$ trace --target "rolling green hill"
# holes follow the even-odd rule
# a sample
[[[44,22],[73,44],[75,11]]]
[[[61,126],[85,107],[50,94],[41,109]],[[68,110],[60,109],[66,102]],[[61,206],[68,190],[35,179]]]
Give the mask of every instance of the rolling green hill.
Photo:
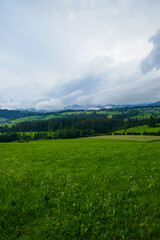
[[[21,118],[19,118],[12,120],[12,122],[13,124],[18,122],[31,121],[42,120],[43,118],[43,116],[36,115],[38,116],[34,115],[36,116],[29,116]]]
[[[6,122],[15,124],[16,122],[27,121],[46,120],[56,118],[66,118],[79,117],[94,118],[99,116],[99,117],[118,118],[124,119],[127,121],[128,118],[135,118],[139,119],[150,118],[151,116],[156,117],[160,117],[160,107],[158,106],[152,106],[148,107],[136,107],[128,108],[130,107],[120,108],[103,109],[97,110],[67,110],[56,112],[48,112],[44,113],[40,112],[20,111],[8,110],[0,110],[0,124],[4,124],[4,121],[6,124]]]
[[[126,129],[126,132],[123,130],[115,131],[118,133],[124,133],[124,131],[127,135],[127,133],[133,133],[131,132],[135,133],[138,132],[142,134],[145,132],[147,133],[151,133],[156,132],[154,133],[160,132],[160,126],[156,127],[150,127],[147,125],[143,125],[145,126],[142,126],[131,128]]]
[[[143,142],[158,141],[160,140],[160,136],[145,136],[137,135],[139,136],[135,135],[111,135],[105,136],[105,135],[103,136],[99,136],[93,137],[83,138],[86,139],[90,139],[95,140],[93,139],[100,140],[113,140],[134,141]]]
[[[8,119],[4,117],[0,117],[0,122],[4,122],[8,120]]]

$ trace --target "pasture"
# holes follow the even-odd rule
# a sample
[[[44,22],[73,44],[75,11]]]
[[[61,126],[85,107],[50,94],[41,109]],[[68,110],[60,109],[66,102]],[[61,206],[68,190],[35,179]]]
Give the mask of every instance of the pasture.
[[[12,120],[12,124],[19,123],[17,122],[31,121],[35,121],[40,120],[44,117],[39,115],[35,116],[34,114],[34,116],[30,116],[14,119],[16,120]]]
[[[92,139],[107,140],[116,140],[131,141],[146,142],[154,141],[158,141],[160,140],[160,136],[151,136],[135,135],[105,135],[101,136],[98,136],[94,137],[82,138],[85,139],[90,139],[94,140]]]
[[[146,142],[127,141],[98,139],[76,139],[72,140],[52,140],[34,141],[27,143],[0,143],[0,239],[21,240],[41,240],[48,239],[53,240],[101,239],[113,240],[122,239],[138,239],[151,240],[159,239],[160,233],[160,165],[159,161],[160,157],[160,141]]]
[[[160,128],[159,124],[157,127],[150,127],[147,125],[142,125],[144,126],[140,126],[126,129],[126,132],[125,133],[130,133],[135,132],[133,133],[140,132],[138,133],[143,134],[144,132],[149,133],[155,132],[156,133],[160,132]],[[124,133],[124,131],[125,130],[119,130],[115,132],[119,133]]]

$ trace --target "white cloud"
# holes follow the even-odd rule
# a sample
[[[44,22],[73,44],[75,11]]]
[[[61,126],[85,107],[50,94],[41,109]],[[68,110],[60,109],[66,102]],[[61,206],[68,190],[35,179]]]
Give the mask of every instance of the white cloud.
[[[50,99],[40,102],[38,102],[35,106],[36,109],[39,110],[45,110],[52,111],[54,108],[54,110],[58,110],[63,109],[65,105],[62,103],[61,99],[51,98]]]
[[[115,103],[139,103],[159,100],[159,85],[158,81],[159,73],[159,46],[157,41],[158,37],[152,37],[150,43],[148,40],[159,28],[159,21],[160,3],[155,0],[127,0],[106,0],[84,0],[80,1],[68,0],[51,1],[49,0],[22,1],[16,0],[15,1],[7,0],[0,4],[0,107],[26,108],[33,107],[39,110],[44,109],[52,110],[70,105],[78,104],[81,105],[91,104],[95,105],[100,104],[104,105]],[[152,82],[155,83],[156,88],[152,87]],[[140,68],[140,63],[143,58],[143,60]],[[141,72],[142,67],[145,71]]]

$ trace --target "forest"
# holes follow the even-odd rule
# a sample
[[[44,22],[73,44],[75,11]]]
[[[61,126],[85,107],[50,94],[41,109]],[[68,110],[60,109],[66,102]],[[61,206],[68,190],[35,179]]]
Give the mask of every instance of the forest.
[[[130,118],[126,120],[122,118],[108,118],[105,116],[97,116],[96,114],[94,118],[86,117],[59,118],[50,120],[32,121],[20,122],[14,125],[8,126],[10,125],[4,125],[0,126],[0,142],[7,142],[19,140],[23,140],[27,139],[30,140],[45,139],[49,139],[53,138],[56,139],[63,138],[61,139],[72,138],[77,138],[90,136],[94,136],[106,134],[113,134],[120,134],[115,131],[122,129],[124,130],[128,128],[142,126],[147,124],[150,127],[156,127],[160,122],[160,118],[155,118],[151,117],[148,119],[144,119]],[[26,133],[31,133],[34,132],[34,136],[24,134]],[[138,133],[130,133],[133,134],[138,135]],[[160,133],[154,134],[156,135]]]

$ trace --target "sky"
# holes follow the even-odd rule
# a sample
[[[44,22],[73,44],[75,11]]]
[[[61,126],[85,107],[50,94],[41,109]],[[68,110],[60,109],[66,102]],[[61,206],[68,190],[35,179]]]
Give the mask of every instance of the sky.
[[[92,106],[106,106],[112,104],[140,104],[160,101],[160,1],[156,0],[46,0],[0,0],[0,109],[28,109],[33,108],[37,110],[45,110],[49,111],[61,109],[74,105],[78,105],[83,107]]]

